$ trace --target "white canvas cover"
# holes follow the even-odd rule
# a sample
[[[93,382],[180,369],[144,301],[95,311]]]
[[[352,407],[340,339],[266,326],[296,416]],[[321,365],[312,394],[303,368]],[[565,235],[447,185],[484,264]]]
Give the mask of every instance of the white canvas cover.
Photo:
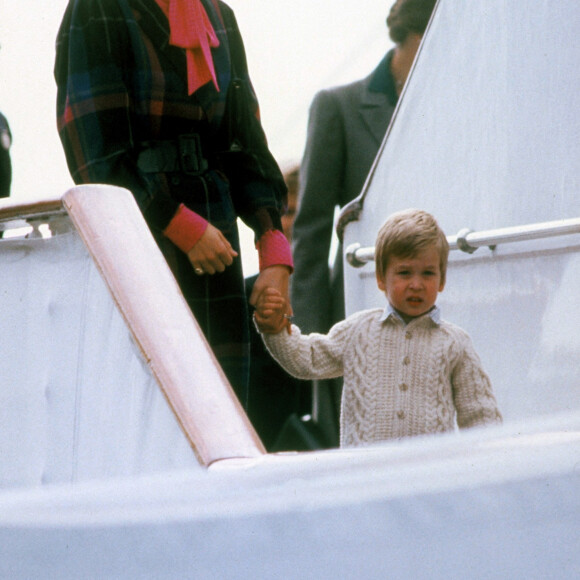
[[[580,217],[580,76],[578,72],[580,45],[577,38],[580,4],[572,0],[556,2],[460,2],[441,0],[438,4],[406,88],[359,203],[363,206],[360,219],[345,226],[344,247],[354,243],[372,247],[380,225],[391,212],[415,206],[433,213],[449,237],[466,228],[477,232]],[[580,407],[580,295],[577,290],[580,273],[580,237],[576,234],[529,242],[498,245],[493,251],[484,246],[471,255],[457,250],[451,252],[447,286],[438,301],[444,317],[469,331],[492,379],[504,417],[508,420]],[[372,262],[360,270],[345,265],[347,313],[385,303],[376,286]]]
[[[381,579],[517,579],[576,578],[580,572],[580,500],[577,465],[580,442],[579,416],[556,419],[527,431],[521,427],[425,439],[420,438],[363,449],[271,456],[249,461],[220,462],[207,471],[170,473],[122,480],[0,494],[0,576],[15,579],[111,578],[200,579]]]
[[[233,457],[253,457],[265,451],[186,303],[129,190],[100,184],[71,188],[60,201],[20,205],[8,201],[0,209],[0,228],[9,230],[0,244],[0,489],[82,481],[190,468]],[[35,227],[26,237],[11,237],[11,230],[18,226]]]
[[[199,466],[195,455],[129,330],[84,244],[68,221],[68,232],[45,238],[3,239],[0,244],[0,489],[63,483],[75,483],[92,479],[149,473],[170,469]]]

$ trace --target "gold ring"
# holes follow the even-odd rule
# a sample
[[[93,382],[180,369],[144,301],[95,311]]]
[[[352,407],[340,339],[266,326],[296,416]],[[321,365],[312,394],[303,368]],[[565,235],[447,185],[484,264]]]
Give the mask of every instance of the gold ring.
[[[194,272],[198,275],[203,275],[204,273],[203,269],[202,269],[198,267],[194,269]]]

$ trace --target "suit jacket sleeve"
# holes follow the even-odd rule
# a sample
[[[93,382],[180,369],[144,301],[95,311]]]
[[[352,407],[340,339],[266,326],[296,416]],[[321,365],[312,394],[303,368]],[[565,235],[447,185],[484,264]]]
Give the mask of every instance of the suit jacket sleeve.
[[[328,264],[334,221],[335,207],[340,203],[345,161],[345,150],[343,120],[332,92],[322,90],[313,100],[310,111],[306,146],[301,168],[299,205],[293,232],[293,250],[295,271],[292,282],[292,303],[298,325],[307,333],[328,331],[332,320],[332,302],[330,294],[330,273]]]

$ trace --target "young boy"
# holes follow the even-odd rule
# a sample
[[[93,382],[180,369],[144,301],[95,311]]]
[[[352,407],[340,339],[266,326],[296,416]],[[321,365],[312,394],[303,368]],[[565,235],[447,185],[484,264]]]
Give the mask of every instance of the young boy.
[[[449,248],[445,235],[431,215],[421,210],[406,210],[390,216],[378,232],[375,255],[377,285],[387,298],[387,307],[358,312],[332,327],[327,335],[316,334],[302,335],[299,328],[289,324],[286,302],[275,289],[264,292],[256,310],[255,321],[269,350],[285,369],[294,376],[306,379],[320,379],[344,376],[341,415],[341,446],[356,446],[384,440],[453,430],[455,423],[463,428],[502,422],[490,381],[483,369],[469,337],[462,329],[441,319],[435,303],[438,293],[444,289]]]

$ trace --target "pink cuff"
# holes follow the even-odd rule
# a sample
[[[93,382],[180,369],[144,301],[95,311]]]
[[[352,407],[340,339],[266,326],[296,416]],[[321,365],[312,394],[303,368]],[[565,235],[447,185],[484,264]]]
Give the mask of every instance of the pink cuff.
[[[169,239],[184,252],[188,253],[199,240],[202,236],[208,226],[208,222],[198,214],[181,204],[176,213],[163,233]]]
[[[261,271],[270,266],[279,265],[288,266],[292,272],[294,268],[290,245],[290,243],[281,231],[277,230],[269,230],[261,236],[256,245],[259,256],[259,270]]]

